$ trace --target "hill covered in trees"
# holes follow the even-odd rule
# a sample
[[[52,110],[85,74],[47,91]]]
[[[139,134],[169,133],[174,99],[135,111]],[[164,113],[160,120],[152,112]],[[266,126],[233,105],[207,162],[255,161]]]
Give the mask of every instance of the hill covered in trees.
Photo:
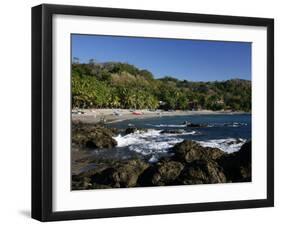
[[[116,62],[96,63],[93,59],[86,63],[72,62],[72,107],[85,108],[110,108],[143,109],[166,109],[164,110],[175,109],[186,110],[199,109],[245,111],[251,111],[251,81],[238,79],[234,79],[225,81],[203,82],[195,82],[184,80],[179,80],[173,77],[168,76],[158,79],[154,78],[153,74],[147,70],[142,70],[132,65],[125,63]]]

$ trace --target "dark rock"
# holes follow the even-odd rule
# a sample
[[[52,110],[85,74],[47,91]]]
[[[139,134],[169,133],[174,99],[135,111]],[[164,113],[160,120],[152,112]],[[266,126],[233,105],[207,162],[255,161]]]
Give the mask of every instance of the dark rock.
[[[89,138],[89,139],[86,143],[86,147],[91,148],[111,148],[116,146],[117,145],[117,141],[112,138],[112,137],[102,133],[101,134],[97,133],[95,134]]]
[[[91,183],[94,184],[105,185],[111,187],[132,187],[136,186],[139,175],[146,169],[147,169],[149,165],[143,161],[141,160],[128,160],[128,161],[121,163],[119,163],[115,166],[110,167],[98,173],[91,176]]]
[[[179,129],[175,130],[169,129],[165,129],[163,130],[159,133],[164,134],[181,134],[185,132],[185,130]]]
[[[220,158],[223,154],[224,156],[224,152],[217,148],[202,147],[197,143],[194,141],[189,141],[187,140],[175,145],[173,148],[174,154],[175,152],[174,158],[175,160],[183,162],[191,162],[195,160],[205,160],[212,159],[214,160]]]
[[[186,127],[198,128],[199,127],[206,127],[206,125],[205,124],[193,123],[187,121],[183,123],[185,124],[183,125],[186,125]]]
[[[130,127],[126,129],[125,132],[126,136],[128,134],[135,133],[137,130],[138,129],[134,127]]]
[[[251,181],[251,142],[245,143],[238,152],[227,154],[216,148],[203,147],[193,141],[184,141],[171,148],[174,152],[174,156],[166,157],[161,158],[157,163],[149,164],[140,159],[126,160],[106,159],[108,160],[93,160],[94,167],[91,167],[88,171],[72,176],[72,190],[128,187],[149,186],[179,185],[206,184],[234,182],[240,182]],[[88,132],[105,134],[109,135],[111,133],[98,128],[91,128]],[[80,135],[85,133],[77,133]]]
[[[90,148],[111,148],[117,145],[117,140],[113,139],[114,133],[112,130],[107,128],[98,126],[80,125],[81,126],[76,125],[72,130],[72,143],[75,145],[82,146]]]
[[[143,128],[129,127],[125,130],[125,133],[126,135],[129,134],[137,132],[137,131],[142,132],[147,132],[147,129]]]
[[[227,142],[227,146],[228,145],[238,144],[243,142],[243,140],[238,138],[238,139],[233,140],[235,141],[231,141]]]
[[[211,160],[196,160],[194,161],[186,164],[184,168],[178,178],[177,181],[178,184],[192,185],[193,184],[206,184],[223,183],[227,182],[227,181],[222,169],[215,161]]]
[[[150,166],[147,170],[145,170],[141,176],[139,178],[138,182],[140,186],[158,186],[169,185],[173,184],[175,180],[176,180],[184,166],[182,163],[174,161],[162,161],[164,162],[159,162],[155,165]]]
[[[83,176],[83,177],[79,175],[72,175],[72,190],[81,190],[90,189],[92,188],[91,179],[89,177]]]
[[[251,181],[251,166],[252,168],[251,159],[251,140],[243,145],[239,151],[226,155],[220,157],[217,161],[221,167],[222,167],[227,178],[227,180],[234,182],[242,182]]]
[[[113,135],[115,136],[119,134],[120,132],[121,131],[117,128],[108,128],[108,129],[112,134]]]
[[[202,127],[202,125],[200,124],[191,123],[186,125],[188,127]]]

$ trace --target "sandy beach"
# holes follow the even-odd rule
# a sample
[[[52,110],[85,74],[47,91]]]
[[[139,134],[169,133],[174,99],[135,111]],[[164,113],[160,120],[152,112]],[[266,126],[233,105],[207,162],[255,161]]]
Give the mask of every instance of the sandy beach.
[[[194,115],[204,115],[233,114],[245,114],[245,112],[218,111],[205,110],[191,111],[183,111],[179,110],[171,111],[163,111],[159,110],[155,111],[145,110],[147,109],[141,110],[136,110],[137,114],[133,114],[133,110],[123,109],[76,109],[72,111],[72,121],[76,122],[79,121],[85,123],[94,124],[103,121],[106,123],[110,123],[127,120],[134,119],[140,119],[156,117],[171,116]]]

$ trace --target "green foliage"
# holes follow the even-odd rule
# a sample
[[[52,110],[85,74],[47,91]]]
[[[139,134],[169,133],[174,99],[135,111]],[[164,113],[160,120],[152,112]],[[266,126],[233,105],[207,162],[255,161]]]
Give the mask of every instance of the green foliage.
[[[251,111],[251,82],[246,80],[236,79],[219,82],[193,82],[185,80],[179,80],[173,77],[169,76],[159,79],[154,79],[153,74],[146,70],[141,70],[130,64],[109,62],[100,64],[93,59],[90,60],[88,64],[82,64],[76,59],[72,66],[72,107],[87,108],[110,108],[155,109],[160,108],[168,110],[171,109],[190,110],[194,109],[227,110],[232,110],[236,111],[240,110],[247,111]]]

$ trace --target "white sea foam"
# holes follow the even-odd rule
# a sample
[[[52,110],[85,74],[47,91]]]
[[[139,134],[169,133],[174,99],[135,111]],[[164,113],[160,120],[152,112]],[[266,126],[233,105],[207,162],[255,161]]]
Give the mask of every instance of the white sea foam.
[[[157,128],[166,127],[181,128],[183,128],[187,126],[184,124],[180,125],[166,124],[157,124],[159,125],[148,124],[154,127],[159,127]]]
[[[225,125],[229,127],[236,127],[247,126],[247,123],[234,122],[232,123],[226,123]]]
[[[225,139],[216,139],[204,141],[197,141],[201,146],[206,147],[218,148],[225,152],[230,153],[237,151],[241,148],[241,147],[246,141],[246,139],[240,139],[242,138],[237,139],[233,138],[229,138]]]
[[[146,131],[137,131],[133,133],[122,136],[123,135],[119,135],[113,138],[117,141],[117,147],[128,147],[129,150],[136,152],[144,156],[148,156],[150,162],[156,162],[159,156],[169,152],[170,148],[171,148],[176,144],[182,142],[184,139],[180,135],[194,135],[198,133],[195,131],[186,132],[178,134],[170,133],[161,133],[162,130],[149,129]],[[205,147],[209,147],[218,148],[225,152],[230,153],[238,151],[241,147],[247,140],[245,139],[226,138],[228,139],[215,139],[203,141],[197,141],[201,146]]]
[[[145,132],[141,131],[137,131],[133,133],[122,136],[120,134],[114,138],[117,142],[117,147],[124,147],[128,146],[129,150],[134,151],[141,154],[146,156],[149,155],[156,154],[167,153],[171,147],[175,146],[174,145],[183,141],[184,140],[178,136],[183,135],[192,135],[196,134],[196,131],[185,132],[177,134],[171,133],[161,133],[162,130],[159,130],[149,129]],[[156,156],[153,157],[156,158]]]
[[[209,127],[240,127],[249,125],[247,123],[233,122],[231,123],[211,123],[206,126]]]
[[[153,163],[157,162],[158,160],[158,158],[154,155],[152,155],[150,159],[149,158],[148,162]]]
[[[233,122],[229,123],[209,123],[205,126],[208,127],[238,127],[247,126],[247,123],[236,122]],[[155,124],[157,125],[151,124],[146,124],[157,128],[170,128],[168,127],[175,128],[184,128],[188,126],[185,124]]]

